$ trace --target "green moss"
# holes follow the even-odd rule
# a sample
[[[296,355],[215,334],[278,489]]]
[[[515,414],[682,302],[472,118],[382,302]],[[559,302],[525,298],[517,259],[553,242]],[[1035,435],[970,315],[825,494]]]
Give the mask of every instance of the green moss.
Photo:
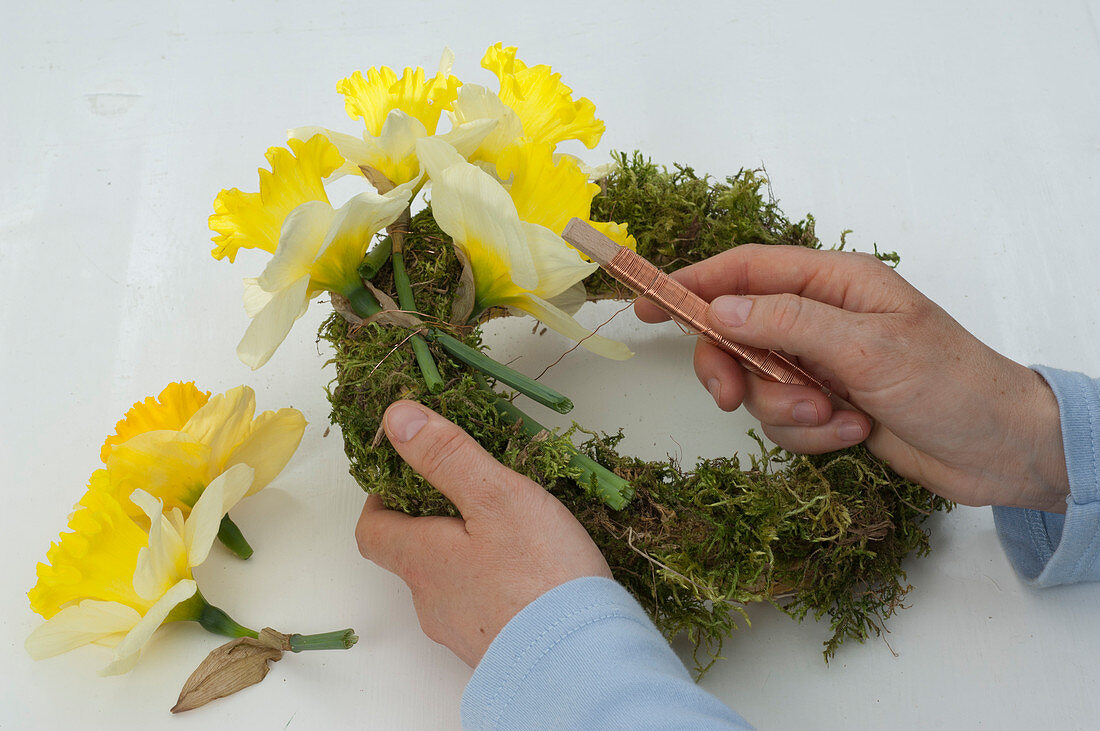
[[[354,327],[335,314],[322,326],[321,336],[333,346],[336,378],[329,388],[333,422],[341,426],[352,475],[366,491],[380,493],[388,506],[415,515],[456,514],[451,504],[403,463],[379,431],[383,411],[394,399],[417,399],[460,425],[506,465],[543,485],[572,510],[604,553],[617,579],[636,596],[668,638],[684,631],[695,644],[700,673],[717,657],[723,639],[737,626],[740,604],[770,601],[794,618],[829,616],[831,630],[824,649],[827,660],[845,639],[862,640],[880,631],[883,621],[897,610],[908,590],[902,563],[911,553],[925,554],[930,546],[921,522],[948,503],[898,475],[862,447],[820,456],[801,456],[763,446],[742,468],[736,456],[704,460],[687,470],[672,461],[643,461],[615,451],[621,435],[593,435],[578,429],[533,440],[502,418],[472,372],[430,343],[446,387],[434,395],[424,386],[403,329],[376,325]],[[744,170],[722,181],[698,176],[686,166],[664,171],[636,154],[617,156],[620,166],[593,205],[593,219],[628,222],[643,254],[669,271],[741,243],[790,244],[820,248],[812,217],[791,223],[767,194],[767,180],[757,171]],[[447,321],[460,268],[449,241],[426,211],[414,216],[406,247],[406,261],[419,310],[435,321]],[[636,495],[626,510],[613,511],[577,482],[568,447],[576,435],[588,435],[580,449],[631,482]],[[585,282],[596,298],[621,295],[616,283],[596,275]],[[374,277],[374,285],[392,293],[392,271],[386,266]],[[481,346],[477,327],[451,331],[473,347]],[[896,263],[896,254],[879,255]]]

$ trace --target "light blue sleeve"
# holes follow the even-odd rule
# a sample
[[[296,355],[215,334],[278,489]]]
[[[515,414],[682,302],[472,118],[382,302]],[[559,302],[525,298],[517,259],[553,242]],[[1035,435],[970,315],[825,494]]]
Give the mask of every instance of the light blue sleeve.
[[[548,592],[519,612],[494,639],[464,691],[461,707],[463,727],[475,729],[751,729],[742,718],[693,682],[687,671],[641,607],[625,589],[610,579],[590,577],[573,580]]]
[[[1027,583],[1041,587],[1085,581],[1100,580],[1100,379],[1092,379],[1084,375],[1036,365],[1035,370],[1043,376],[1054,391],[1058,403],[1070,488],[1065,515],[1020,508],[993,507],[993,511],[998,534],[1003,547],[1017,572]]]

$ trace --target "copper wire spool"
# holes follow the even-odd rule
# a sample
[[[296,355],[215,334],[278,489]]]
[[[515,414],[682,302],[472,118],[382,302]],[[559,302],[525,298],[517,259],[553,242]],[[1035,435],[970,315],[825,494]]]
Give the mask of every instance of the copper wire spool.
[[[674,279],[670,278],[647,260],[629,249],[621,248],[604,267],[616,279],[673,316],[676,321],[739,360],[748,370],[767,379],[781,383],[811,386],[828,393],[830,389],[791,361],[774,351],[737,344],[711,329],[707,323],[707,303]]]

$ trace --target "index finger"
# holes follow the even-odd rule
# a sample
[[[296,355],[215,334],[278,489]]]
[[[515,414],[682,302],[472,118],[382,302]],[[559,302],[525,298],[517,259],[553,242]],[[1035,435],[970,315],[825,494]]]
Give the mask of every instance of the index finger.
[[[380,495],[372,494],[367,497],[355,529],[355,536],[358,548],[362,556],[406,580],[409,568],[418,564],[432,547],[448,544],[450,540],[465,532],[461,519],[438,516],[413,517],[407,514],[385,508]]]
[[[860,288],[852,286],[865,281],[873,272],[879,276],[890,269],[871,256],[852,252],[824,251],[798,246],[746,244],[730,249],[705,260],[680,269],[669,275],[708,302],[719,296],[730,294],[769,294],[792,293],[845,309],[863,309],[861,299],[852,295]],[[646,322],[660,322],[670,318],[652,302],[640,298],[634,303],[637,317]]]

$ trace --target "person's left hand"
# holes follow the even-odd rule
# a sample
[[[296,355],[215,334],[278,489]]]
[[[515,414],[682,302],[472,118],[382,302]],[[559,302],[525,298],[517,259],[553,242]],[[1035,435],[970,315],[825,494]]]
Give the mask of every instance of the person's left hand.
[[[463,517],[413,517],[383,508],[380,495],[368,496],[356,529],[356,539],[362,555],[401,577],[409,587],[422,630],[429,638],[448,647],[471,667],[477,664],[496,635],[513,616],[544,593],[575,578],[590,576],[611,577],[609,566],[585,530],[565,506],[533,481],[501,465],[460,428],[423,406],[408,400],[391,404],[383,419],[385,431],[401,458],[454,503]]]

